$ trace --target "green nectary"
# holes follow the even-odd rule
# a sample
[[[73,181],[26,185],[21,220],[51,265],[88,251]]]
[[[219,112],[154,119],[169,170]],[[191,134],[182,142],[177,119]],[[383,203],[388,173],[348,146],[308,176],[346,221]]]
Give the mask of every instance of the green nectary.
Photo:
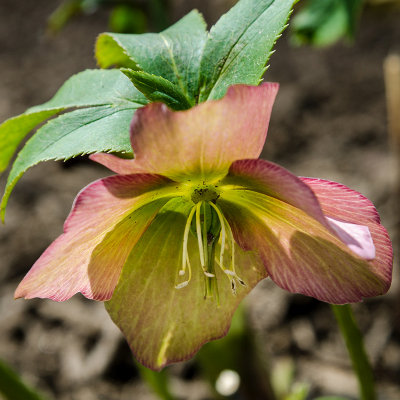
[[[191,195],[191,200],[196,204],[200,201],[207,201],[205,202],[211,201],[215,203],[215,202],[218,198],[220,196],[215,187],[216,186],[208,185],[204,183],[203,185],[199,185],[195,187]]]

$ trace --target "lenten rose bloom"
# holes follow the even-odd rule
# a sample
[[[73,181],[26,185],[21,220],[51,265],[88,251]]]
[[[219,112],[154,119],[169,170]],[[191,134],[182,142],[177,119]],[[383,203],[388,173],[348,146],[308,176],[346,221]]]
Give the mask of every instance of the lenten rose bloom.
[[[40,257],[16,290],[16,297],[40,297],[63,302],[78,292],[91,299],[105,301],[107,311],[126,337],[137,359],[149,368],[158,369],[169,363],[190,358],[205,342],[225,335],[237,305],[260,280],[268,276],[279,286],[294,293],[301,293],[330,303],[343,304],[386,293],[391,283],[392,247],[387,234],[372,203],[359,193],[337,183],[319,179],[297,177],[278,165],[258,159],[264,144],[272,107],[278,88],[277,84],[267,83],[257,87],[239,85],[231,87],[223,99],[200,104],[189,110],[174,112],[162,104],[150,104],[136,112],[131,125],[131,139],[135,160],[124,160],[109,154],[97,154],[90,157],[118,174],[94,182],[80,192],[65,223],[64,232]]]

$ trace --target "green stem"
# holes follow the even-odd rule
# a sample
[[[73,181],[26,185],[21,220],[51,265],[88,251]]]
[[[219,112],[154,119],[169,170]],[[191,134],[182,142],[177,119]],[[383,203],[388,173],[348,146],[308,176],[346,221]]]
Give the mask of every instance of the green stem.
[[[350,304],[342,305],[336,305],[330,304],[339,326],[342,335],[345,341],[352,363],[353,369],[357,375],[361,400],[376,400],[373,374],[364,346],[362,335],[354,318]]]

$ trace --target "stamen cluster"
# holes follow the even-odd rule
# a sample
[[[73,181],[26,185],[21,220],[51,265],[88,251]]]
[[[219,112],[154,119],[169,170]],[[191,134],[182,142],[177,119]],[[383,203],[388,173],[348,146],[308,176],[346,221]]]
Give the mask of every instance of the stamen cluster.
[[[192,233],[197,239],[200,263],[205,279],[205,297],[213,297],[214,293],[218,300],[218,291],[217,280],[215,270],[215,263],[229,279],[231,285],[232,293],[236,294],[237,282],[244,286],[244,281],[236,274],[235,267],[235,242],[232,231],[225,217],[216,203],[218,196],[212,189],[195,189],[192,195],[192,200],[194,204],[188,216],[184,231],[182,257],[182,266],[178,273],[179,277],[187,277],[186,280],[176,285],[176,289],[182,289],[188,285],[192,276],[192,270],[190,261],[188,248],[189,244],[189,234]],[[226,249],[230,247],[230,257],[229,266],[225,266],[224,261],[224,256]],[[219,247],[219,257],[215,255],[217,244]]]

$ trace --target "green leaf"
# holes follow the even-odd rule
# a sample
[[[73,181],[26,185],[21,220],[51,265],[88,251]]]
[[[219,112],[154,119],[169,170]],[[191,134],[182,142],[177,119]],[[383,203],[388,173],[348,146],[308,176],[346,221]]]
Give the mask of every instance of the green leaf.
[[[129,125],[135,110],[148,102],[145,96],[135,88],[126,76],[117,70],[87,70],[70,78],[49,102],[29,109],[26,113],[7,121],[0,126],[0,140],[4,146],[0,154],[0,164],[5,168],[9,160],[20,142],[33,127],[58,111],[73,107],[91,107],[77,110],[62,115],[50,121],[39,129],[26,144],[19,154],[11,170],[8,178],[4,195],[0,207],[0,215],[3,220],[8,199],[14,186],[26,170],[41,161],[67,159],[83,154],[106,151],[129,153],[133,152],[129,140]]]
[[[0,172],[4,171],[7,167],[19,144],[27,134],[39,124],[53,115],[62,110],[62,108],[54,108],[49,110],[28,114],[24,114],[8,119],[0,125],[0,141],[1,145],[0,158]]]
[[[14,186],[27,169],[42,161],[68,159],[77,155],[99,152],[118,151],[123,152],[132,151],[129,139],[129,125],[135,110],[134,105],[122,107],[100,106],[70,112],[50,121],[38,130],[36,134],[29,140],[19,154],[9,174],[4,195],[0,207],[0,214],[3,219],[8,199]]]
[[[132,69],[121,68],[121,70],[131,81],[136,87],[139,90],[146,96],[149,101],[156,102],[163,102],[169,107],[174,110],[183,110],[191,108],[194,104],[190,103],[190,102],[180,88],[164,78],[144,72],[131,70]]]
[[[55,114],[68,108],[77,107],[85,107],[101,105],[106,105],[121,106],[133,103],[143,105],[147,103],[146,99],[140,92],[136,90],[125,76],[120,72],[116,70],[86,70],[74,76],[67,80],[51,100],[41,105],[30,108],[25,113],[13,118],[6,120],[0,127],[0,141],[1,145],[0,160],[0,172],[4,171],[7,167],[18,146],[27,134],[39,124],[46,120]]]
[[[160,76],[178,86],[187,97],[194,99],[198,90],[199,64],[207,33],[206,25],[201,15],[195,9],[169,28],[159,34],[151,33],[139,35],[107,33],[99,35],[96,46],[96,57],[100,66],[106,68],[113,65],[143,71],[155,75]]]
[[[40,111],[56,107],[68,108],[77,107],[84,107],[100,105],[106,105],[121,106],[133,103],[138,103],[142,105],[148,103],[143,95],[135,89],[126,77],[119,70],[87,70],[73,76],[66,81],[51,100],[38,106],[33,107],[27,110],[28,113]]]
[[[253,85],[258,85],[266,69],[266,64],[269,58],[273,46],[285,26],[295,0],[241,0],[212,27],[205,46],[200,68],[200,101],[205,101],[209,99],[217,99],[223,96],[230,85],[241,83]]]
[[[21,379],[10,367],[0,360],[0,398],[10,400],[44,400],[44,398],[31,388],[26,385]]]
[[[0,141],[4,149],[0,155],[0,171],[4,170],[21,141],[33,128],[55,114],[69,108],[104,106],[108,105],[122,110],[126,108],[138,108],[150,101],[162,101],[174,109],[187,109],[199,100],[199,81],[201,77],[201,101],[221,97],[229,85],[237,83],[258,84],[275,40],[283,28],[294,0],[242,0],[215,25],[208,36],[203,18],[197,11],[193,11],[169,28],[159,34],[130,35],[106,33],[101,35],[97,41],[96,54],[99,63],[103,68],[113,64],[130,68],[129,78],[145,95],[135,88],[121,72],[116,70],[89,70],[71,77],[50,101],[30,109],[20,116],[10,119],[0,126]],[[94,143],[92,135],[86,137],[73,134],[67,129],[63,119],[54,126],[57,130],[50,132],[46,129],[35,139],[29,142],[28,149],[22,152],[8,182],[2,205],[2,214],[11,189],[24,171],[35,163],[47,159],[69,158],[86,152],[111,151],[130,151],[126,140],[122,144],[110,133]],[[46,150],[39,156],[37,145],[43,134],[46,138]],[[122,132],[122,126],[126,121],[122,118],[117,128]],[[117,112],[113,117],[113,122],[120,117]],[[90,119],[93,112],[89,110],[86,115]],[[85,129],[89,129],[94,124],[90,122]],[[62,152],[59,148],[61,141],[64,147]],[[85,111],[72,116],[84,115]],[[88,147],[87,138],[92,142]]]

